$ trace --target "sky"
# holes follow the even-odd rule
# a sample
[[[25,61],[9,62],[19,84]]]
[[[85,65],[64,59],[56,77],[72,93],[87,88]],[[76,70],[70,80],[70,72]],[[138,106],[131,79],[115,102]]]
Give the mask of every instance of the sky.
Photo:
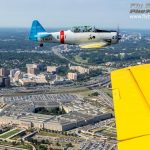
[[[0,0],[0,27],[30,27],[33,20],[39,20],[44,27],[52,28],[53,27],[69,27],[79,25],[92,25],[97,27],[108,28],[114,28],[118,26],[121,28],[135,28],[150,29],[150,19],[129,19],[130,4],[134,2],[144,3],[150,0]]]

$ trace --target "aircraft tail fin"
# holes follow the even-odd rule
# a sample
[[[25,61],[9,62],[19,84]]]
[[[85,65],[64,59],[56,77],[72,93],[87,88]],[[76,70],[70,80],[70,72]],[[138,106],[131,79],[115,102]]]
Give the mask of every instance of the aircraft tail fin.
[[[140,149],[148,150],[150,147],[150,93],[150,64],[144,64],[146,65],[135,66],[117,70],[111,73],[112,87],[114,106],[116,122],[117,131],[118,149],[119,150],[142,150]]]
[[[37,41],[37,34],[40,32],[47,32],[45,30],[39,22],[38,20],[34,20],[32,23],[32,26],[30,32],[29,39],[35,41]]]

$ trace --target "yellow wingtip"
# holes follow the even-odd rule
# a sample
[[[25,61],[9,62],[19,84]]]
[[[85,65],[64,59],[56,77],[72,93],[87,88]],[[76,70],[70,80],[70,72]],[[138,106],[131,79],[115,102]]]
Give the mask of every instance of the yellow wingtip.
[[[121,150],[139,150],[143,149],[144,150],[148,150],[150,147],[150,145],[148,141],[150,140],[150,90],[150,64],[146,64],[146,65],[135,66],[117,70],[111,73],[112,87],[115,115],[116,119],[117,133],[117,139],[120,141],[118,145],[118,149]]]

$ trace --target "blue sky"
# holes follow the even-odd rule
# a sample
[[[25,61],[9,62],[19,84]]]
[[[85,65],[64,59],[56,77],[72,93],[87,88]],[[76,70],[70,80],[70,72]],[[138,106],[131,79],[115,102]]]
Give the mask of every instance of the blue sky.
[[[40,21],[43,26],[48,27],[70,27],[76,25],[93,25],[104,28],[111,27],[117,27],[118,25],[122,28],[141,28],[146,29],[150,28],[150,20],[138,19],[130,19],[129,16],[130,3],[137,2],[148,2],[149,0],[112,0],[0,0],[0,27],[30,27],[32,20],[37,19]]]

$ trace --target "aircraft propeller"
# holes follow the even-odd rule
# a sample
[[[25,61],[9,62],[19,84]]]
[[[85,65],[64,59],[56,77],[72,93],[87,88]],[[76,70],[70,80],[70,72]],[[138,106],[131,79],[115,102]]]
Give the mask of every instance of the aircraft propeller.
[[[122,36],[121,38],[120,29],[118,25],[117,32],[117,37],[118,41],[121,40]]]

